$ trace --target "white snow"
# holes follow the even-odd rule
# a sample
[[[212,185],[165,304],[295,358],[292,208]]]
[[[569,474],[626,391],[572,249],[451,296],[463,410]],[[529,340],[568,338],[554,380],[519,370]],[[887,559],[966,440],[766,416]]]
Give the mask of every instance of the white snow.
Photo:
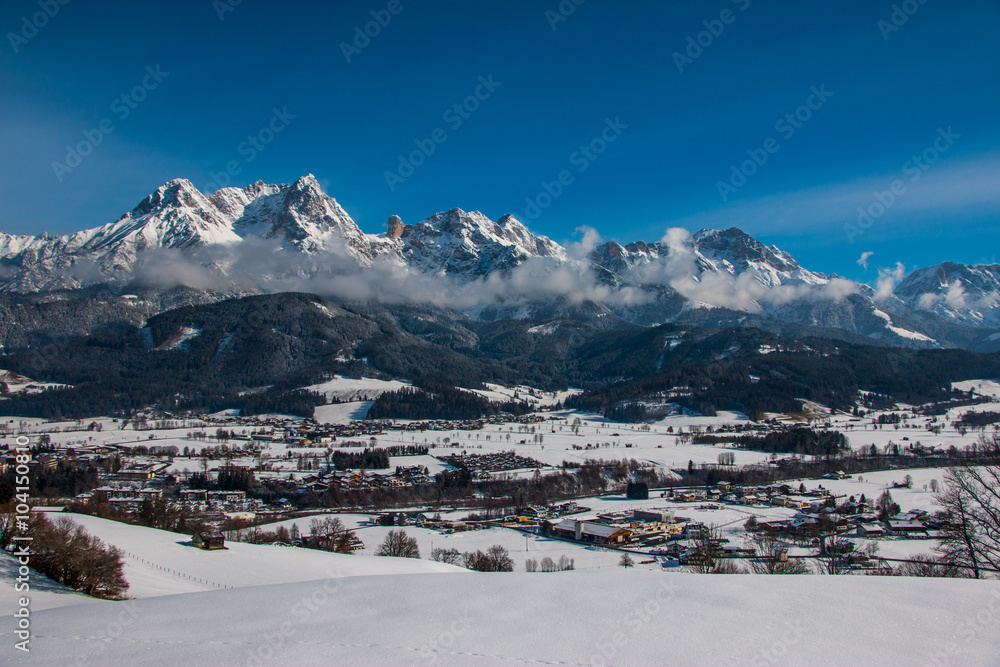
[[[336,664],[365,665],[438,664],[442,665],[549,664],[572,665],[772,665],[997,664],[1000,646],[995,630],[1000,613],[1000,582],[864,577],[694,575],[611,569],[577,572],[356,577],[169,596],[132,602],[77,606],[39,611],[32,615],[34,637],[29,655],[5,648],[11,664],[305,665]]]
[[[365,418],[374,401],[349,401],[341,403],[317,406],[314,409],[314,418],[317,423],[328,424],[346,424],[356,420],[361,420]]]
[[[368,400],[373,400],[383,393],[389,391],[394,391],[413,386],[407,382],[395,380],[388,381],[368,378],[348,378],[340,376],[335,376],[331,380],[318,384],[308,386],[303,389],[313,392],[321,393],[328,398],[336,398],[342,400],[357,400],[361,398]]]

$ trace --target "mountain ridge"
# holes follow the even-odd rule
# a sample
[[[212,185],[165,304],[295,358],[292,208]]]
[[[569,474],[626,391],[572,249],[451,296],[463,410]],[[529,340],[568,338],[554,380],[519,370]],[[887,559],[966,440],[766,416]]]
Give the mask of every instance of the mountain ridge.
[[[673,228],[660,241],[597,242],[590,233],[583,243],[565,246],[534,232],[510,213],[495,221],[480,212],[453,208],[412,224],[392,215],[383,233],[364,233],[340,204],[309,174],[290,184],[253,183],[243,188],[226,187],[206,196],[183,177],[166,182],[114,222],[62,236],[0,234],[0,293],[23,294],[110,284],[122,289],[136,281],[152,287],[168,273],[173,283],[229,295],[293,290],[338,293],[366,286],[375,298],[408,302],[432,301],[481,318],[536,318],[579,313],[587,319],[614,318],[645,326],[673,321],[692,311],[728,309],[813,327],[836,328],[904,346],[949,347],[971,336],[961,328],[985,329],[982,343],[999,342],[988,329],[1000,326],[1000,266],[973,267],[949,262],[916,270],[885,291],[805,268],[785,250],[764,244],[735,226],[720,230],[704,229],[692,234]]]

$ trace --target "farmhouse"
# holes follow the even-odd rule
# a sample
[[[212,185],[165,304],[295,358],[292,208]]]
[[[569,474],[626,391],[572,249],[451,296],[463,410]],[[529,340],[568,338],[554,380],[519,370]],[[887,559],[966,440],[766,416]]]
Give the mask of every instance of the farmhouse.
[[[862,523],[857,526],[856,532],[859,537],[868,538],[882,537],[886,535],[886,531],[884,527],[877,523]]]
[[[906,520],[900,520],[890,519],[888,523],[889,532],[894,535],[913,536],[926,536],[927,529],[920,521]]]

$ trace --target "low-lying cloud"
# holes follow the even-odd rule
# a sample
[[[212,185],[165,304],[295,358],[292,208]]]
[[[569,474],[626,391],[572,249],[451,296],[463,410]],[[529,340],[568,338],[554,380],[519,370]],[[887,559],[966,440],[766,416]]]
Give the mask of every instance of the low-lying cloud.
[[[750,271],[737,275],[711,267],[696,251],[689,231],[674,227],[666,232],[661,242],[666,252],[623,273],[621,285],[602,277],[588,258],[602,240],[594,229],[580,229],[581,240],[567,245],[567,259],[530,258],[512,269],[472,279],[445,274],[429,274],[400,262],[398,258],[380,257],[369,265],[360,264],[343,244],[319,253],[304,253],[282,247],[277,241],[248,236],[240,244],[203,246],[192,251],[154,249],[141,253],[127,279],[141,286],[163,288],[182,286],[205,291],[228,292],[306,292],[343,300],[397,304],[428,304],[466,311],[495,307],[507,308],[558,301],[574,307],[591,301],[613,308],[629,308],[653,303],[667,287],[697,304],[753,312],[800,302],[839,302],[860,290],[858,283],[838,278],[816,282],[794,281],[767,285]],[[124,276],[115,276],[120,283]]]

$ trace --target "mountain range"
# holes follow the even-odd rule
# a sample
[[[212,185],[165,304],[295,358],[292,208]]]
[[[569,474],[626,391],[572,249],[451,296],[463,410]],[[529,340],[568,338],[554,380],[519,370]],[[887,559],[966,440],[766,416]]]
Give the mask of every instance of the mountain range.
[[[314,176],[308,175],[289,185],[254,183],[245,188],[223,188],[207,196],[183,178],[166,183],[113,223],[63,236],[0,235],[0,293],[13,302],[46,294],[81,295],[99,285],[116,295],[189,287],[179,305],[271,292],[312,292],[341,300],[443,306],[480,320],[572,318],[605,328],[647,327],[670,322],[695,325],[755,327],[786,335],[804,333],[908,347],[961,347],[982,351],[1000,350],[1000,265],[969,266],[949,262],[903,274],[884,275],[874,287],[804,268],[789,253],[761,243],[736,227],[693,234],[674,229],[655,242],[602,243],[592,231],[580,242],[563,245],[533,232],[511,214],[494,221],[479,212],[455,208],[410,225],[392,215],[383,234],[365,234],[335,199],[325,194]],[[162,309],[144,296],[143,318]]]

